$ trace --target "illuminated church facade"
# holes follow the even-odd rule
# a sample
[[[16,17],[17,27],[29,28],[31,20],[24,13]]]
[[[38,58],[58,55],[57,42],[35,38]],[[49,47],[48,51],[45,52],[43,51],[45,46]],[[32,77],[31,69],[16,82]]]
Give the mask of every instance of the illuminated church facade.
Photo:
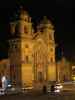
[[[42,21],[41,20],[39,25],[37,25],[36,33],[34,30],[33,25],[32,21],[31,23],[31,18],[25,10],[21,9],[20,8],[18,19],[19,20],[13,21],[10,23],[10,31],[12,35],[12,37],[9,41],[9,48],[8,55],[10,62],[10,76],[11,80],[16,82],[16,84],[23,86],[26,84],[28,85],[32,85],[34,81],[38,82],[51,81],[55,81],[56,79],[56,70],[55,53],[55,46],[54,31],[54,27],[49,19],[45,16]]]

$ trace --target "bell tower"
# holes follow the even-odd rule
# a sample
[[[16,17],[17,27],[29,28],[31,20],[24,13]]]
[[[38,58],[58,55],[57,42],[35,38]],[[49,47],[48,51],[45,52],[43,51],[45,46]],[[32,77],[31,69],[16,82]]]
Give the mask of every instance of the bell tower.
[[[52,81],[56,80],[56,69],[55,56],[55,48],[56,44],[55,46],[54,33],[54,26],[53,26],[51,21],[45,16],[44,17],[42,21],[41,21],[37,28],[38,29],[37,32],[41,34],[39,34],[40,36],[44,41],[47,47],[46,46],[47,50],[47,59],[48,57],[47,62],[47,80],[54,80]]]
[[[11,22],[10,25],[12,36],[12,37],[9,41],[9,56],[11,64],[11,71],[13,68],[14,72],[15,73],[11,73],[11,79],[15,81],[16,81],[17,86],[19,83],[21,86],[28,85],[32,85],[33,76],[32,59],[32,46],[33,30],[32,25],[31,18],[26,11],[22,8],[20,8],[18,18],[18,20]]]
[[[24,11],[22,7],[20,10],[20,11],[19,15],[20,13],[19,18],[19,23],[20,27],[19,28],[19,33],[22,33],[20,34],[21,36],[22,37],[27,37],[25,36],[30,37],[32,34],[32,27],[31,18],[25,10]]]

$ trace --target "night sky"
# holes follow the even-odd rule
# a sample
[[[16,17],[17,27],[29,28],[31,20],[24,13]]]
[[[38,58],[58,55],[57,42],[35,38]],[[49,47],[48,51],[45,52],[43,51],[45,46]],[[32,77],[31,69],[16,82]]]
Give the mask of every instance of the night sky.
[[[8,36],[10,36],[8,29],[9,23],[11,19],[12,21],[15,11],[16,13],[19,7],[20,6],[24,6],[24,10],[25,8],[29,13],[29,14],[32,18],[33,23],[34,21],[34,25],[38,25],[37,24],[43,17],[45,15],[51,20],[55,27],[55,40],[58,45],[57,50],[56,48],[56,53],[58,60],[61,56],[61,52],[63,48],[64,53],[64,57],[65,55],[66,57],[72,59],[70,58],[75,59],[75,23],[74,23],[75,21],[73,17],[74,11],[74,5],[73,0],[16,0],[18,1],[14,0],[4,0],[0,1],[0,59],[5,58],[7,58],[8,44],[7,45]]]

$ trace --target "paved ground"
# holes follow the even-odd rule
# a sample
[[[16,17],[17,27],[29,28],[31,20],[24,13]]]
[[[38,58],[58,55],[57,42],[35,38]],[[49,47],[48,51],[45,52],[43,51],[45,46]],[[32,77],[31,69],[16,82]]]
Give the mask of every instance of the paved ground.
[[[20,93],[16,94],[18,93],[14,94],[11,94],[3,96],[0,96],[0,100],[75,100],[75,84],[68,84],[64,85],[64,91],[60,93],[56,94],[57,93],[49,93],[43,94],[43,92],[41,91],[36,91],[38,92],[34,91],[32,93],[32,91],[28,93]],[[66,91],[65,92],[65,90],[66,90]]]
[[[37,93],[29,93],[25,94],[27,93],[14,94],[10,95],[0,96],[0,100],[75,100],[75,93],[71,91],[67,91],[69,92],[63,92],[59,94],[55,94],[51,93],[47,94],[49,93],[45,94],[39,92]]]

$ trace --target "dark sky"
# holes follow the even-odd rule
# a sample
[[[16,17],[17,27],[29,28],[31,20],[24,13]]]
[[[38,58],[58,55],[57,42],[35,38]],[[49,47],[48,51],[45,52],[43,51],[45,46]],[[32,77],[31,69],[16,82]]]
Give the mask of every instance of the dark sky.
[[[0,42],[1,40],[0,45],[0,58],[8,57],[7,56],[8,45],[7,45],[6,41],[8,38],[8,27],[9,23],[12,18],[12,17],[19,7],[21,5],[25,6],[24,7],[29,13],[32,18],[33,22],[35,23],[39,21],[40,21],[41,18],[45,15],[52,21],[55,27],[55,38],[57,45],[58,43],[58,48],[56,49],[56,53],[59,58],[60,58],[61,53],[58,51],[61,51],[61,48],[63,48],[64,54],[66,57],[71,58],[75,58],[75,25],[73,17],[74,11],[74,4],[73,0],[16,0],[18,1],[14,0],[4,0],[0,1]]]

